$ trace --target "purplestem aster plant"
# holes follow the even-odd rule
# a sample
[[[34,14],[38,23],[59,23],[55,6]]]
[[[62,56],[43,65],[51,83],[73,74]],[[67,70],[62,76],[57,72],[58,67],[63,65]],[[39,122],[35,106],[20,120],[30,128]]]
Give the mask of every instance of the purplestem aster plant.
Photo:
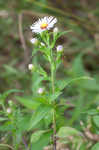
[[[54,52],[53,50],[55,46],[56,42],[56,40],[64,33],[59,33],[58,28],[56,27],[54,28],[54,26],[57,22],[57,19],[51,16],[49,17],[45,17],[40,19],[33,24],[32,25],[30,28],[31,29],[33,33],[35,33],[39,35],[41,39],[41,41],[37,40],[37,38],[33,38],[31,41],[34,45],[35,43],[35,41],[40,41],[38,42],[39,47],[38,49],[45,55],[46,59],[49,62],[50,66],[50,70],[51,72],[50,77],[51,87],[52,91],[51,89],[51,94],[54,96],[56,92],[55,87],[55,76],[56,70],[61,61],[61,55],[63,50],[63,46],[61,45],[57,46],[56,50],[57,52],[55,57]],[[53,150],[56,150],[56,102],[50,98],[49,103],[52,107],[51,112],[52,110],[52,116],[53,124],[52,122],[53,130]],[[53,32],[50,32],[50,28],[51,30],[53,27],[54,29],[53,28]],[[39,91],[41,91],[40,89]],[[61,53],[58,53],[59,52]]]
[[[60,122],[61,122],[62,116],[60,112],[61,112],[61,108],[64,114],[64,107],[66,110],[66,106],[67,107],[65,102],[63,102],[61,106],[60,101],[60,97],[58,97],[62,94],[62,90],[68,85],[67,80],[59,81],[56,80],[56,72],[61,63],[61,57],[64,49],[62,45],[57,45],[56,42],[59,37],[71,31],[68,31],[60,32],[58,28],[53,26],[57,23],[57,19],[51,16],[49,17],[45,17],[40,19],[30,26],[30,28],[36,37],[31,40],[31,41],[34,45],[33,54],[35,54],[35,52],[40,51],[42,55],[46,58],[46,60],[49,64],[50,74],[48,74],[40,65],[39,67],[34,65],[33,64],[33,68],[31,64],[30,63],[29,68],[32,72],[35,67],[35,71],[41,75],[43,79],[41,80],[47,80],[49,83],[49,87],[48,92],[44,86],[42,89],[42,87],[37,90],[37,94],[39,95],[39,98],[36,100],[40,102],[40,104],[35,111],[32,118],[31,119],[29,130],[33,129],[42,119],[44,119],[48,118],[49,124],[51,124],[51,126],[49,126],[48,130],[44,131],[40,130],[35,133],[36,135],[32,135],[31,140],[32,138],[31,143],[35,137],[38,133],[38,135],[42,135],[43,133],[51,131],[52,135],[52,138],[51,143],[53,143],[53,150],[56,150],[56,140],[57,132],[65,123],[63,123],[63,124],[59,126],[59,121]],[[79,80],[82,79],[86,79],[86,77],[82,77],[77,79]],[[74,79],[71,81],[68,82],[70,83],[73,81],[78,80],[76,79]],[[64,122],[65,119],[63,119],[63,122]],[[52,131],[53,128],[53,133]]]
[[[58,30],[58,28],[54,28],[54,32],[52,33],[53,37],[53,41],[54,42],[50,41],[50,32],[47,31],[50,30],[52,28],[53,28],[57,21],[57,19],[51,16],[49,17],[45,17],[40,19],[36,22],[33,24],[32,25],[30,28],[31,29],[33,33],[39,34],[40,38],[41,36],[42,41],[40,43],[40,51],[44,51],[42,52],[44,53],[47,60],[49,61],[51,70],[51,75],[50,79],[52,86],[52,93],[54,96],[55,90],[55,86],[54,88],[55,80],[54,82],[55,78],[55,67],[56,69],[55,65],[57,64],[54,63],[55,59],[54,61],[53,51],[52,49],[55,43],[56,38],[55,33],[57,36]],[[56,104],[53,104],[53,111],[52,109],[53,115],[53,149],[56,150],[56,113],[54,105]],[[36,38],[34,38],[30,41],[33,43],[36,43],[34,42],[38,40],[33,40]],[[38,91],[38,93],[41,93],[42,92],[41,88],[42,89],[41,87]]]

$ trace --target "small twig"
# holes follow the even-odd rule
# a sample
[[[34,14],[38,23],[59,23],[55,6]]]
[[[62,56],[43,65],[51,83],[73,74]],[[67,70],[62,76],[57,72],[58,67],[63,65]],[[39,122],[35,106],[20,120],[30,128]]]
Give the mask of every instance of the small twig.
[[[86,129],[84,126],[84,124],[81,120],[80,124],[84,132],[85,137],[90,140],[98,142],[97,141],[99,142],[99,135],[98,134],[94,134],[90,132],[90,126],[91,128],[90,124]]]
[[[89,139],[93,141],[95,141],[99,142],[99,135],[98,134],[94,134],[89,131],[89,129],[85,129],[84,132],[85,136]]]
[[[22,45],[22,46],[25,52],[27,50],[24,38],[22,30],[22,14],[23,13],[19,14],[18,18],[19,22],[19,34]]]
[[[25,41],[22,29],[22,18],[23,14],[22,13],[18,15],[18,19],[19,29],[19,35],[22,46],[24,50],[24,64],[27,65],[28,59],[28,51]]]

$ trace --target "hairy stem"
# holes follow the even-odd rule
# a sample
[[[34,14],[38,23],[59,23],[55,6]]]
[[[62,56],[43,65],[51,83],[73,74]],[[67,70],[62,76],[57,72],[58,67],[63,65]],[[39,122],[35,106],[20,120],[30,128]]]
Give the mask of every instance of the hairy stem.
[[[55,107],[53,110],[53,150],[56,150],[56,118]],[[54,64],[52,52],[52,49],[51,52],[51,61],[52,59],[51,66],[51,76],[52,90],[53,95],[55,91],[54,83],[55,79],[55,75]],[[55,106],[55,103],[54,104]]]
[[[54,109],[53,114],[53,150],[56,150],[56,114]]]
[[[51,76],[52,88],[52,93],[54,94],[55,89],[54,88],[54,73],[53,66],[52,64],[51,72]]]

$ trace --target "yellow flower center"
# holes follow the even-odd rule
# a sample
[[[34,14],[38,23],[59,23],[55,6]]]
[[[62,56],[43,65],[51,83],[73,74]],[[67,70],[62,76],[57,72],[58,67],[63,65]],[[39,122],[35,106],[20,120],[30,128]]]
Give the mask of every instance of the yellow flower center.
[[[40,27],[42,29],[46,29],[48,25],[47,23],[42,23]]]

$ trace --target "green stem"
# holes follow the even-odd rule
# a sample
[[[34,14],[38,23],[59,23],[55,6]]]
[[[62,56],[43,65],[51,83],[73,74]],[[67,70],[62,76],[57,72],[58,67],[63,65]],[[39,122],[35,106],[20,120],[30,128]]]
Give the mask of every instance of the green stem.
[[[56,113],[54,108],[53,113],[53,150],[56,150]]]
[[[56,150],[56,113],[55,108],[54,106],[53,113],[53,150]],[[54,66],[54,62],[53,58],[52,49],[51,50],[51,61],[52,59],[51,64],[51,76],[52,90],[53,95],[55,91],[54,83],[55,84],[54,82],[55,80],[55,75]],[[55,103],[54,104],[55,106]]]
[[[55,89],[54,86],[54,74],[53,65],[52,63],[51,70],[51,76],[52,88],[52,93],[54,94]]]
[[[3,111],[6,112],[6,109],[3,102],[1,103]]]

